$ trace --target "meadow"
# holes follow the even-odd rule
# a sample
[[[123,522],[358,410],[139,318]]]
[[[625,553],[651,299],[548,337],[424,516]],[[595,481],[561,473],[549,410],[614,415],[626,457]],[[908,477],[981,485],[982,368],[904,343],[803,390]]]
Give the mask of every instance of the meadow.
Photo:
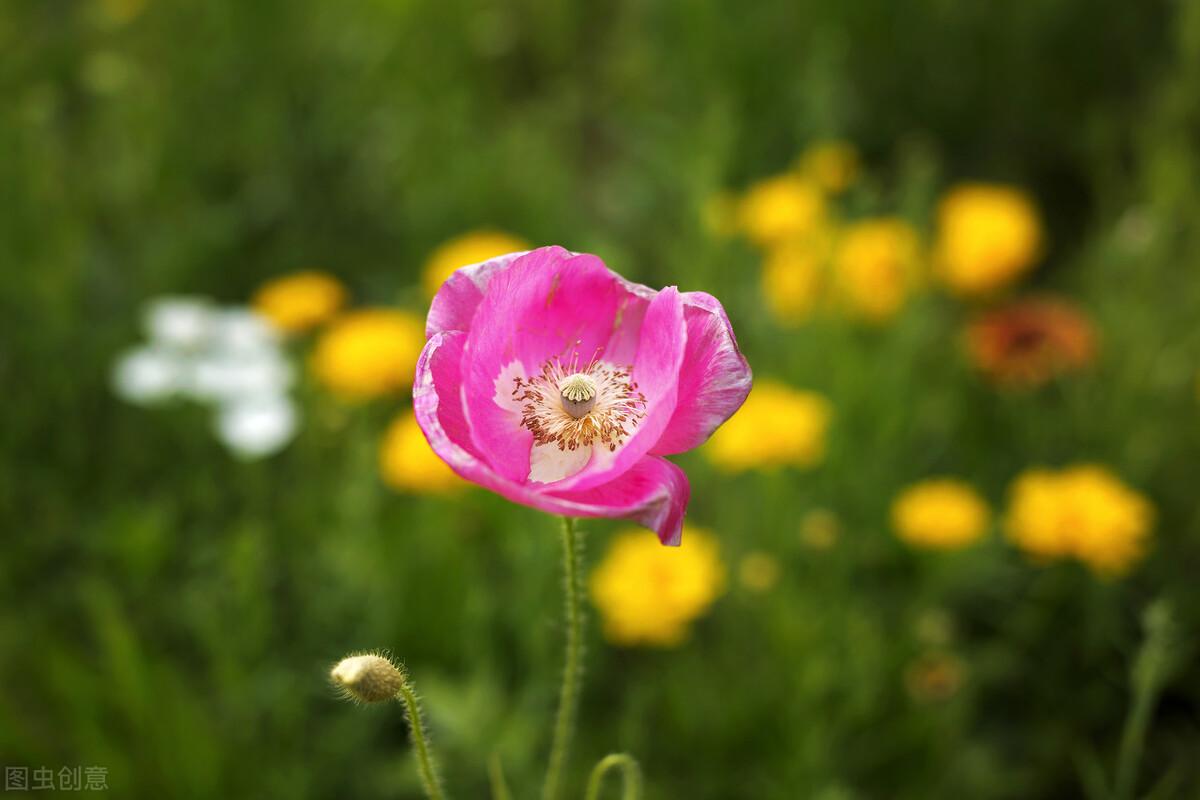
[[[1200,581],[1200,2],[987,2],[638,2],[545,4],[531,0],[387,0],[170,3],[157,0],[9,0],[0,10],[0,384],[7,387],[0,417],[0,759],[6,796],[74,795],[72,768],[118,798],[382,798],[423,796],[400,708],[348,706],[329,683],[329,668],[349,652],[385,650],[405,665],[420,695],[449,797],[493,797],[488,765],[501,764],[515,797],[533,796],[542,780],[564,653],[559,521],[458,479],[430,450],[413,418],[411,383],[431,296],[455,268],[513,251],[552,244],[596,255],[630,281],[711,293],[722,301],[755,379],[748,402],[705,445],[676,457],[693,489],[680,548],[624,520],[583,520],[586,615],[584,689],[563,797],[580,797],[593,763],[612,751],[637,757],[647,800],[1162,799],[1200,797]]]

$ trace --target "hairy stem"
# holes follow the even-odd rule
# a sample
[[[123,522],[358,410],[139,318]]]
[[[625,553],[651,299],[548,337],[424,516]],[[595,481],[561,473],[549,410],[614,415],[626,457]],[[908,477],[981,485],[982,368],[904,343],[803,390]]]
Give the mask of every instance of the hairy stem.
[[[583,616],[581,604],[581,582],[582,540],[573,519],[564,517],[561,535],[564,573],[566,627],[566,653],[557,713],[554,726],[550,753],[542,794],[543,800],[557,800],[560,793],[561,776],[566,764],[576,719],[582,673],[582,652]]]
[[[419,772],[426,796],[432,800],[446,800],[432,757],[422,716],[416,695],[409,681],[405,678],[396,697],[402,702],[409,725]]]
[[[624,779],[623,783],[622,800],[640,800],[642,787],[641,772],[637,762],[633,757],[625,753],[616,753],[608,755],[599,761],[593,769],[586,790],[585,800],[598,800],[604,778],[611,769],[620,767]]]

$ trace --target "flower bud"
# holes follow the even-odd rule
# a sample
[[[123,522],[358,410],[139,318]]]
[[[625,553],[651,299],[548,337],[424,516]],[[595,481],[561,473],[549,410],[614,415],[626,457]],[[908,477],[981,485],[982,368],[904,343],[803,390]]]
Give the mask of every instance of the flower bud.
[[[341,689],[347,697],[365,703],[376,703],[393,699],[405,683],[406,677],[402,669],[388,659],[376,654],[360,654],[346,657],[336,664],[331,671],[330,676],[335,685]]]

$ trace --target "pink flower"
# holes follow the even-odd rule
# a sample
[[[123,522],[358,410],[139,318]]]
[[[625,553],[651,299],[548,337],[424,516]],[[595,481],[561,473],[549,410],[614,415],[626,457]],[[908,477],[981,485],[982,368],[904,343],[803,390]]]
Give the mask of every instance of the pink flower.
[[[432,302],[426,325],[427,342],[418,363],[414,389],[415,416],[436,453],[460,475],[519,503],[570,517],[626,517],[654,530],[664,544],[678,544],[690,490],[686,473],[663,457],[696,447],[739,408],[750,391],[751,375],[721,304],[711,295],[668,288],[658,291],[625,280],[608,269],[598,257],[549,246],[525,253],[514,253],[458,270],[443,285]]]

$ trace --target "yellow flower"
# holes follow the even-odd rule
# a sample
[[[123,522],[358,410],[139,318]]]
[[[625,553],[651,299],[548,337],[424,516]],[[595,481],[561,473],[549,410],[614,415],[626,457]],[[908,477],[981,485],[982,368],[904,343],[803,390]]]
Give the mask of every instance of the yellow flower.
[[[429,295],[435,294],[442,284],[459,268],[489,260],[498,256],[530,249],[530,244],[525,240],[504,232],[484,229],[467,233],[447,241],[434,250],[423,268],[423,285]]]
[[[304,271],[271,280],[260,287],[255,293],[252,307],[284,332],[298,332],[310,329],[324,322],[334,315],[344,304],[346,297],[345,288],[333,277],[320,271]]]
[[[788,242],[774,247],[764,262],[761,281],[763,295],[768,309],[779,322],[786,325],[796,325],[804,322],[811,316],[820,298],[823,280],[824,251],[810,239]]]
[[[618,645],[648,645],[668,647],[680,644],[686,637],[690,622],[704,614],[724,589],[725,569],[720,559],[717,540],[707,531],[685,525],[681,546],[664,548],[654,536],[642,530],[624,531],[614,537],[603,559],[591,575],[590,590],[592,598],[602,617],[605,638]]]
[[[382,441],[379,453],[380,474],[387,485],[401,491],[436,494],[452,492],[466,485],[431,448],[411,411],[407,411],[397,416],[389,426]]]
[[[1083,561],[1096,572],[1107,576],[1125,573],[1144,553],[1153,525],[1154,509],[1148,500],[1103,467],[1084,464],[1059,470],[1031,469],[1018,476],[1012,487],[1006,523],[1007,535],[1026,553],[1040,560],[1073,557]]]
[[[717,431],[704,450],[710,461],[726,471],[736,472],[754,468],[769,469],[789,465],[808,467],[818,463],[824,458],[826,433],[832,413],[828,400],[817,393],[795,389],[770,379],[756,382],[744,406]]]
[[[802,175],[815,183],[828,193],[837,194],[848,188],[858,176],[860,165],[859,155],[855,147],[848,142],[837,140],[830,140],[815,143],[807,148],[801,156],[799,162],[799,169]]]
[[[918,235],[911,225],[897,218],[880,218],[856,223],[848,227],[839,243],[834,263],[834,287],[840,301],[852,314],[873,322],[883,322],[895,315],[903,305],[918,279],[920,243]]]
[[[779,580],[781,569],[778,560],[770,554],[759,551],[753,551],[745,555],[739,564],[738,573],[742,586],[753,592],[764,592],[772,589]]]
[[[805,236],[817,230],[824,221],[824,199],[819,189],[813,184],[795,175],[786,174],[760,181],[749,188],[741,202],[738,215],[741,227],[752,241],[761,246],[775,245],[786,240]]]
[[[966,184],[951,190],[940,203],[938,214],[938,236],[935,259],[937,274],[950,290],[964,297],[986,295],[1006,286],[1031,268],[1040,254],[1042,243],[1042,228],[1037,209],[1028,195],[1016,189],[1002,185]]]
[[[911,545],[936,549],[958,549],[976,541],[986,532],[990,514],[987,504],[971,486],[957,479],[943,478],[927,480],[908,487],[894,500],[891,510],[892,524],[898,536]]]
[[[318,342],[312,357],[312,367],[317,378],[331,390],[349,399],[370,398],[400,391],[411,386],[417,359],[424,344],[423,323],[412,315],[404,312],[381,308],[353,311],[335,320],[325,331]]]

